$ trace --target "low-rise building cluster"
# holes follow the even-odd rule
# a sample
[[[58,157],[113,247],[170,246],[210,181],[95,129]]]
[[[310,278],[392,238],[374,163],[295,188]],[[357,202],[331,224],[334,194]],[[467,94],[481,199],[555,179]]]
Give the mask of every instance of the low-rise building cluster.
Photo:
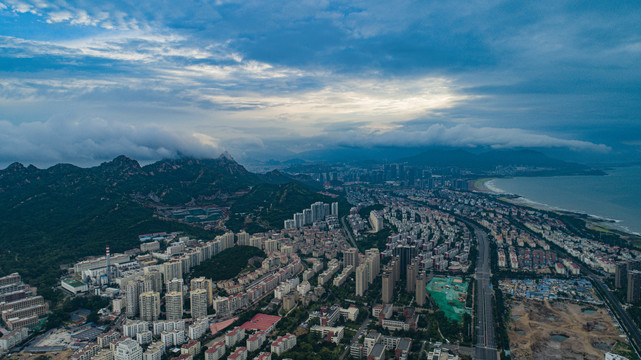
[[[39,323],[41,318],[47,315],[49,309],[48,305],[42,296],[36,295],[35,291],[23,282],[21,276],[17,273],[13,273],[0,278],[0,311],[2,320],[8,330],[13,331],[19,330],[19,332],[15,333],[14,340],[22,337],[16,334],[23,334],[21,329],[26,328],[30,329],[36,327]]]
[[[541,279],[507,279],[499,281],[499,286],[502,292],[512,296],[537,300],[541,301],[548,300],[568,300],[599,305],[604,303],[597,298],[591,282],[586,279],[566,279],[545,278]]]
[[[402,360],[407,360],[408,358],[412,343],[412,339],[385,335],[375,331],[371,331],[364,336],[363,343],[353,344],[350,348],[350,353],[351,357],[359,359],[367,358],[368,360],[373,359],[380,360],[386,358],[386,351],[393,351],[395,359]]]

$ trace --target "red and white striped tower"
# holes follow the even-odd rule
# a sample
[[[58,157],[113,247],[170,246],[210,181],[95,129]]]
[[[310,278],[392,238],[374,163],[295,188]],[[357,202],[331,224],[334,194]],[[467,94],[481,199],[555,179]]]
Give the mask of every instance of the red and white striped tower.
[[[111,276],[110,257],[110,250],[108,244],[106,247],[106,258],[107,276],[107,285],[111,284],[110,283]]]

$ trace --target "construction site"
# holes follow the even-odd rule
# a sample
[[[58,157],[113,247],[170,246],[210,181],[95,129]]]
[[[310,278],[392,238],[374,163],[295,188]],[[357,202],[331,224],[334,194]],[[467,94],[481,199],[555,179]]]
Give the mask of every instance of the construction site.
[[[565,301],[557,301],[553,302],[528,299],[514,299],[509,303],[510,309],[510,320],[508,326],[508,333],[510,341],[510,346],[513,359],[604,359],[605,353],[627,348],[627,339],[608,312],[604,307]]]
[[[458,277],[450,277],[446,278],[440,277],[434,277],[428,284],[426,288],[428,293],[437,305],[439,309],[443,312],[448,319],[461,322],[465,313],[470,313],[465,308],[467,294],[468,282]]]

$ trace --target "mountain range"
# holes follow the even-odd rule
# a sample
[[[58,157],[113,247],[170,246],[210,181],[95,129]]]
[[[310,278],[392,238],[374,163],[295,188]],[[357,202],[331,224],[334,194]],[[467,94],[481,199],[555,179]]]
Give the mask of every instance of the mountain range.
[[[286,186],[298,195],[286,197],[284,204],[277,204],[274,208],[304,205],[298,211],[320,198],[315,189],[295,181],[314,185],[314,181],[303,176],[293,177],[277,171],[266,174],[256,174],[248,171],[229,156],[224,156],[214,159],[186,159],[164,160],[144,166],[124,156],[91,168],[83,168],[68,164],[60,164],[44,169],[15,163],[0,171],[0,249],[0,275],[18,271],[33,285],[45,286],[45,294],[56,281],[60,264],[67,264],[89,255],[102,255],[107,244],[115,251],[124,251],[138,246],[137,234],[165,231],[183,231],[203,239],[213,238],[217,233],[181,223],[164,220],[155,214],[154,207],[208,205],[228,207],[234,204],[241,207],[246,198],[250,205],[256,196],[265,198],[259,190],[266,186],[277,187]],[[269,221],[262,226],[270,226]]]

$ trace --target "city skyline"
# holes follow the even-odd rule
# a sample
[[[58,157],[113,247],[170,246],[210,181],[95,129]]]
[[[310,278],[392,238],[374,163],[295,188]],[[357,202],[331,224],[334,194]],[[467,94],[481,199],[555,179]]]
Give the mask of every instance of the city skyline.
[[[44,166],[59,162],[92,164],[123,154],[145,161],[178,156],[213,157],[226,150],[242,158],[261,153],[286,157],[301,151],[320,150],[338,146],[392,146],[409,147],[434,146],[555,149],[597,156],[638,159],[641,128],[639,117],[641,62],[639,4],[624,1],[604,4],[563,2],[400,2],[391,9],[383,2],[288,3],[218,1],[207,4],[185,1],[179,5],[122,1],[106,3],[9,0],[0,2],[0,60],[3,64],[0,77],[0,163],[19,161]]]

